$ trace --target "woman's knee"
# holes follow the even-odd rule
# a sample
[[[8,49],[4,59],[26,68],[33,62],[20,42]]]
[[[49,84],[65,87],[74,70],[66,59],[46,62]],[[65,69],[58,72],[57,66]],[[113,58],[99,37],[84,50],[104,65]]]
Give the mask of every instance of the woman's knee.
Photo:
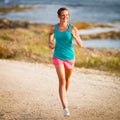
[[[66,80],[64,79],[60,79],[59,82],[60,87],[61,86],[65,86],[66,84]]]

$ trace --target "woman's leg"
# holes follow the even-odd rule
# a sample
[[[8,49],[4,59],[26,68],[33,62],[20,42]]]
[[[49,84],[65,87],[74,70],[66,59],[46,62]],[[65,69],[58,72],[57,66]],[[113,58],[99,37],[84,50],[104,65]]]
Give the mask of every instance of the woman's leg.
[[[65,73],[65,69],[63,64],[58,64],[60,65],[55,66],[57,73],[59,81],[59,94],[60,98],[63,108],[63,109],[67,107],[66,103],[67,105],[66,100],[66,86]]]
[[[70,69],[65,69],[65,73],[66,85],[66,91],[67,93],[70,83],[70,79],[73,69],[74,68]]]

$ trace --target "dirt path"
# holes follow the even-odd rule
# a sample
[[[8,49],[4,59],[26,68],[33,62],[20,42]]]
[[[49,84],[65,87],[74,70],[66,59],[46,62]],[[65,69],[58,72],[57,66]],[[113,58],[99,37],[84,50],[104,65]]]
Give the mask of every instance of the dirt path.
[[[34,63],[29,63],[14,61],[0,60],[0,120],[120,120],[120,77],[107,74],[99,71],[93,70],[81,69],[75,68],[71,79],[71,83],[68,95],[69,101],[69,105],[71,116],[67,118],[63,117],[61,104],[60,103],[58,93],[58,82],[55,70],[53,65],[40,64]]]

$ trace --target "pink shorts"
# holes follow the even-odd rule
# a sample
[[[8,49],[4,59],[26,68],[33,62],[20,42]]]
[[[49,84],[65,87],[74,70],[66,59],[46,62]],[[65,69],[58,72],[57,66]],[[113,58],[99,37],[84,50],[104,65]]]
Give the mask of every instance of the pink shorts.
[[[52,61],[53,59],[53,64],[56,66],[60,64],[63,64],[66,69],[72,69],[74,66],[75,60],[61,60],[57,58],[53,58]]]

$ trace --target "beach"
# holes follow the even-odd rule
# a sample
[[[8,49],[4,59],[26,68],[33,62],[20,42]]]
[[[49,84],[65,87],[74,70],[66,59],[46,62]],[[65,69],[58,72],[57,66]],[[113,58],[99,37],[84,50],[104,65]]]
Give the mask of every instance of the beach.
[[[55,70],[54,66],[50,64],[45,64],[31,63],[21,62],[10,60],[0,60],[0,120],[38,120],[95,120],[119,120],[120,118],[120,77],[113,74],[109,74],[108,72],[101,72],[97,70],[88,69],[80,68],[82,69],[75,68],[71,78],[71,83],[68,94],[69,108],[71,113],[70,117],[63,117],[62,108],[59,98],[58,91],[58,79]]]
[[[61,2],[58,0],[52,2],[48,0],[43,1],[33,0],[30,1],[26,0],[16,1],[18,0],[5,0],[0,2],[0,120],[120,120],[120,50],[120,23],[119,8],[120,4],[119,0],[112,1],[112,0],[89,1],[90,0],[84,1],[72,0],[68,2],[63,0]],[[58,80],[56,72],[52,63],[52,59],[53,50],[50,50],[48,46],[48,34],[50,25],[58,23],[58,19],[56,13],[57,9],[64,6],[70,9],[71,17],[70,22],[77,27],[80,36],[83,42],[83,48],[79,48],[73,41],[74,50],[76,59],[75,66],[71,79],[69,91],[67,94],[68,98],[70,113],[70,117],[64,117],[61,103],[59,98],[58,89]]]

